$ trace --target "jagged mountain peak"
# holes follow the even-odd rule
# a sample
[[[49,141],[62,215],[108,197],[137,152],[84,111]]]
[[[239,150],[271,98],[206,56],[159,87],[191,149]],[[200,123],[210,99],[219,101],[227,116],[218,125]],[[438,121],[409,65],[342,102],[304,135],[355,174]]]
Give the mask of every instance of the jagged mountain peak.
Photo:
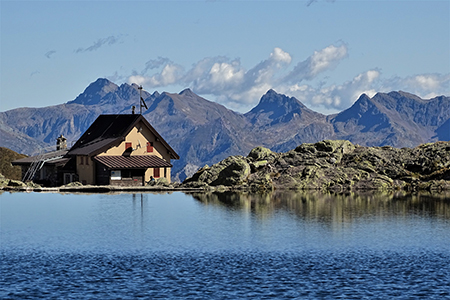
[[[373,111],[372,115],[373,114],[377,114],[378,112],[377,108],[375,104],[369,96],[364,93],[353,103],[351,107],[337,114],[332,120],[334,122],[338,122],[347,121],[351,119],[358,119],[362,116],[368,111]]]
[[[352,109],[352,107],[359,107],[368,105],[369,102],[372,105],[374,105],[373,98],[369,97],[367,94],[363,93],[362,93],[349,109]]]
[[[156,91],[152,94],[150,95],[155,98],[156,98],[160,96],[161,94],[157,91]]]
[[[271,89],[268,90],[265,95],[277,95],[278,94],[275,90],[271,88]]]
[[[118,87],[119,86],[105,78],[98,78],[95,82],[91,83],[85,90],[83,93],[89,93],[93,94],[94,93],[98,93],[102,95],[103,96],[107,94],[108,93],[116,91]]]
[[[306,106],[304,105],[294,97],[290,97],[283,94],[280,94],[271,89],[267,92],[261,97],[260,101],[256,107],[246,114],[256,114],[262,112],[272,112],[275,118],[280,115],[288,113],[297,110],[306,108]]]
[[[357,101],[354,102],[362,101],[366,101],[371,99],[367,94],[363,93],[362,93],[357,100]]]
[[[280,94],[275,91],[276,90],[270,89],[262,96],[258,105],[263,104],[261,105],[268,104],[274,104],[280,106],[289,106],[289,105],[297,107],[305,107],[301,102],[294,97],[290,97],[283,94]]]
[[[185,89],[179,93],[179,95],[193,97],[198,97],[198,95],[193,92],[190,88],[187,88]]]
[[[258,124],[262,126],[273,125],[282,122],[288,122],[294,118],[298,118],[301,116],[308,118],[312,118],[321,115],[309,109],[302,103],[294,97],[290,97],[283,94],[278,93],[272,89],[269,89],[261,98],[257,106],[244,115],[249,119],[252,124]],[[307,116],[304,116],[305,112]]]
[[[106,89],[111,88],[116,89],[118,86],[109,80],[105,78],[98,78],[98,79],[89,85],[87,89],[94,87],[98,87],[104,89]]]
[[[119,87],[114,83],[104,78],[98,78],[95,82],[91,83],[75,100],[67,102],[69,103],[73,103],[87,105],[91,105],[98,104],[107,94],[112,93],[117,91]]]
[[[366,105],[366,103],[372,103],[372,99],[367,95],[368,94],[362,93],[349,109],[351,109],[355,107],[360,107],[362,105]]]

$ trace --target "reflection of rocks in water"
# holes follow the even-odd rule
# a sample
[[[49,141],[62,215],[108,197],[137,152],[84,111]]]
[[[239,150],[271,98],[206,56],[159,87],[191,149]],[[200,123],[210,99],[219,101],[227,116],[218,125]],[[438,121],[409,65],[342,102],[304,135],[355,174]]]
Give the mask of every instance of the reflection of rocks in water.
[[[315,192],[303,192],[280,191],[267,193],[243,193],[227,192],[197,193],[191,195],[197,200],[206,205],[212,205],[221,206],[228,209],[241,210],[255,215],[260,218],[266,218],[278,211],[285,211],[305,220],[336,224],[341,223],[350,223],[361,218],[388,218],[401,215],[416,215],[435,218],[450,219],[450,193],[433,194],[427,193],[407,194],[403,192],[380,193],[355,193],[339,194]]]
[[[206,205],[214,205],[221,206],[225,207],[229,209],[241,210],[258,214],[259,215],[263,215],[269,213],[275,209],[274,204],[271,193],[247,193],[225,192],[212,192],[208,193],[196,193],[192,194],[193,198],[197,200]]]

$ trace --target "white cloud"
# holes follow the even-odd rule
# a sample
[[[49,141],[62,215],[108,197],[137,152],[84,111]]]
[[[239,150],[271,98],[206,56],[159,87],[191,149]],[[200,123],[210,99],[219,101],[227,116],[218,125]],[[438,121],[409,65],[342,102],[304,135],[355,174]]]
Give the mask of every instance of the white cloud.
[[[285,81],[293,83],[300,82],[304,80],[310,80],[314,78],[319,74],[328,70],[334,69],[341,60],[347,57],[348,53],[347,46],[344,44],[338,45],[340,46],[331,45],[319,51],[315,51],[314,54],[304,61],[300,62],[293,70],[293,71],[284,78],[284,82]]]
[[[340,62],[348,56],[348,47],[343,43],[338,45],[331,45],[315,52],[304,60],[291,67],[293,60],[291,54],[277,47],[272,52],[269,56],[248,70],[242,66],[240,59],[231,59],[225,56],[207,57],[195,63],[186,71],[182,66],[162,57],[148,61],[141,72],[128,77],[128,82],[142,85],[146,88],[176,86],[189,87],[196,93],[223,104],[232,109],[242,112],[246,112],[257,104],[263,94],[272,88],[281,93],[295,97],[306,105],[319,111],[334,112],[340,111],[349,107],[364,93],[371,97],[377,92],[389,92],[395,90],[401,90],[416,94],[424,99],[444,94],[450,94],[450,74],[419,74],[408,77],[382,78],[380,69],[373,69],[362,72],[352,79],[340,84],[327,84],[323,81],[315,84],[316,79],[321,80],[326,79],[323,74],[334,69]],[[154,74],[147,75],[148,71],[158,69]]]
[[[284,51],[280,48],[276,47],[273,53],[272,52],[270,56],[274,61],[278,62],[282,62],[288,64],[290,63],[292,59],[289,53],[288,53]]]
[[[180,65],[169,63],[162,68],[161,72],[149,77],[142,75],[134,75],[129,77],[128,80],[129,83],[135,83],[139,85],[145,85],[149,88],[153,88],[166,86],[177,83],[183,76],[184,72],[184,68]]]
[[[244,75],[244,73],[240,66],[233,63],[214,63],[209,72],[209,81],[212,85],[212,86],[223,90],[224,88],[231,87],[241,82]]]
[[[306,105],[316,109],[325,108],[328,110],[332,110],[339,111],[347,108],[353,104],[358,99],[360,95],[364,93],[371,97],[376,94],[376,89],[373,87],[378,81],[380,74],[379,70],[374,69],[357,75],[353,79],[342,84],[316,88],[309,85],[299,85],[297,84],[281,88],[282,92],[295,97]]]
[[[273,52],[272,52],[267,60],[262,61],[254,67],[247,72],[245,78],[245,88],[256,85],[264,85],[268,83],[274,84],[276,80],[275,76],[278,71],[286,67],[291,63],[292,59],[289,53],[285,52],[280,48],[274,48]]]
[[[402,78],[400,77],[395,77],[384,81],[382,87],[381,87],[383,91],[401,90],[415,94],[425,99],[434,97],[440,95],[450,95],[450,74],[418,74],[416,75],[410,76]]]
[[[337,112],[349,108],[363,93],[372,98],[378,92],[389,92],[399,90],[407,91],[425,99],[433,98],[439,95],[449,95],[450,91],[450,74],[423,74],[411,76],[403,78],[398,77],[387,79],[381,78],[381,72],[377,69],[373,69],[357,75],[351,80],[339,85],[332,85],[318,88],[308,85],[301,85],[297,84],[280,88],[276,90],[283,93],[295,97],[306,105],[314,109],[330,112]]]
[[[192,74],[201,75],[192,81],[192,87],[195,92],[210,94],[217,96],[225,104],[231,107],[235,107],[241,105],[246,106],[253,103],[258,99],[269,89],[275,85],[277,81],[276,74],[282,69],[288,67],[292,59],[289,53],[285,52],[280,48],[275,48],[268,58],[262,61],[249,70],[245,70],[237,59],[230,61],[223,57],[218,57],[218,61],[213,63],[214,60],[202,61],[196,65],[187,77],[186,84],[189,84]]]
[[[158,59],[148,61],[142,71],[133,75],[128,78],[128,83],[135,83],[146,86],[148,88],[162,87],[174,84],[190,87],[196,93],[205,95],[206,94],[215,96],[225,104],[247,104],[252,103],[274,85],[277,80],[275,75],[282,69],[288,67],[292,60],[291,55],[280,48],[275,48],[268,58],[262,61],[252,68],[248,70],[242,67],[239,59],[232,59],[222,56],[204,58],[193,65],[188,71],[184,72],[182,66],[175,64],[168,59],[159,57]],[[158,72],[149,76],[146,75],[147,71],[158,68],[162,69]]]
[[[344,58],[347,56],[347,48],[345,45],[337,46],[331,45],[320,51],[315,51],[313,55],[310,59],[310,76],[314,76],[321,72],[328,70],[332,68]]]
[[[191,68],[185,75],[182,80],[184,85],[191,87],[195,92],[199,93],[217,95],[222,95],[227,93],[227,91],[235,90],[239,90],[242,83],[245,71],[241,66],[239,60],[231,60],[225,57],[215,57],[211,58],[206,58],[200,61]]]
[[[203,79],[209,72],[212,67],[215,63],[230,62],[230,60],[226,57],[220,56],[216,56],[218,57],[209,57],[205,58],[194,64],[192,68],[187,72],[184,78],[185,82],[196,82],[200,79]],[[238,64],[238,61],[234,62]]]
[[[141,75],[133,75],[128,78],[128,83],[131,84],[135,83],[136,84],[141,86],[147,82],[147,78]]]

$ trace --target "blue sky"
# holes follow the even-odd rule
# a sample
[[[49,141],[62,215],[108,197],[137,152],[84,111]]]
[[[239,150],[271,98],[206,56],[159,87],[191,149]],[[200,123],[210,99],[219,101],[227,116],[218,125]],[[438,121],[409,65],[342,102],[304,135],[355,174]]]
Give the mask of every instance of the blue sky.
[[[332,113],[348,108],[362,92],[371,96],[377,92],[401,90],[416,94],[426,99],[439,95],[450,95],[450,1],[342,1],[338,0],[274,1],[1,1],[0,112],[19,107],[40,107],[59,104],[72,100],[99,77],[105,77],[119,85],[125,83],[141,83],[146,91],[175,92],[188,88],[207,99],[216,101],[235,111],[246,112],[256,105],[263,94],[271,88],[280,93],[295,97],[314,110],[325,113]]]

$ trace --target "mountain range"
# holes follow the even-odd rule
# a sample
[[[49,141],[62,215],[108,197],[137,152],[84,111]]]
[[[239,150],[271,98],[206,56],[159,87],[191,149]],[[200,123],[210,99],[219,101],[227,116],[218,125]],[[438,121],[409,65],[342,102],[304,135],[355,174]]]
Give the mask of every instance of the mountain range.
[[[371,98],[363,93],[351,107],[337,114],[327,116],[309,109],[294,97],[289,97],[270,90],[262,97],[256,107],[244,114],[233,111],[219,104],[200,97],[188,88],[179,93],[149,93],[142,90],[142,96],[149,108],[142,113],[152,125],[177,152],[182,159],[173,162],[173,174],[175,180],[182,180],[204,165],[215,163],[231,155],[247,155],[254,147],[263,146],[279,152],[290,150],[303,143],[312,143],[327,139],[344,139],[363,146],[375,146],[414,147],[420,144],[442,140],[450,140],[450,97],[440,96],[426,100],[405,92],[378,93]],[[71,142],[75,142],[100,114],[131,113],[131,107],[139,103],[139,90],[136,84],[123,84],[119,86],[102,77],[88,86],[81,94],[72,101],[58,105],[39,108],[18,108],[0,113],[0,146],[25,154],[32,154],[42,147],[54,147],[56,139],[61,133]]]

